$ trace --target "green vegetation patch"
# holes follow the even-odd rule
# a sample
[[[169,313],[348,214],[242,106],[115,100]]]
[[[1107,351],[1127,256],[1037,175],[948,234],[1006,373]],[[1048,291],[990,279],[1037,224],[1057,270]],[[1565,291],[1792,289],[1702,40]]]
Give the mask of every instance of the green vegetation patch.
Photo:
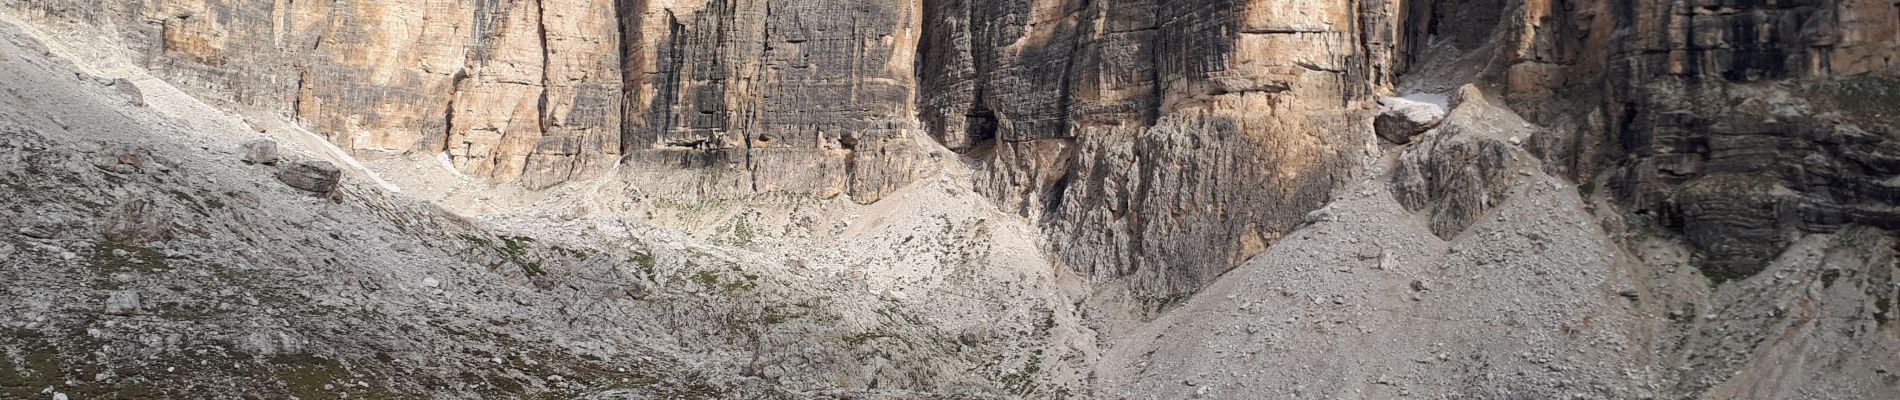
[[[490,265],[490,269],[497,269],[504,265],[512,265],[518,268],[528,277],[536,277],[548,275],[540,259],[532,256],[530,251],[536,240],[530,237],[522,236],[498,235],[492,240],[481,236],[468,234],[457,235],[474,247],[487,250],[493,252],[503,260],[499,263]],[[573,250],[563,249],[555,250],[565,255],[583,254]]]
[[[147,247],[107,242],[101,242],[93,245],[89,266],[102,272],[110,273],[127,272],[157,272],[169,269],[163,253]]]

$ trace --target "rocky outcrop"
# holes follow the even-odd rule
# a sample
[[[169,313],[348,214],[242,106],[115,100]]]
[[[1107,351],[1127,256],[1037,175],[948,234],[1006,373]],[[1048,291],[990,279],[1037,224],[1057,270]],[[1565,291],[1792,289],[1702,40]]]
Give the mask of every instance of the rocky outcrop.
[[[1491,209],[1505,200],[1506,193],[1521,177],[1513,171],[1528,168],[1530,161],[1516,145],[1531,134],[1525,122],[1492,103],[1480,89],[1467,85],[1459,93],[1457,105],[1441,127],[1401,153],[1393,175],[1393,197],[1410,211],[1423,213],[1429,217],[1428,226],[1433,234],[1447,240],[1452,240],[1481,218]]]
[[[332,163],[321,161],[303,161],[290,164],[281,169],[275,176],[278,180],[291,187],[301,190],[316,193],[330,193],[336,189],[341,179],[341,170]]]
[[[1508,108],[1565,134],[1533,135],[1526,146],[1557,171],[1586,182],[1604,176],[1623,202],[1695,237],[1713,259],[1757,264],[1766,253],[1733,257],[1717,247],[1774,245],[1792,229],[1823,231],[1845,224],[1893,225],[1888,143],[1893,117],[1878,114],[1900,68],[1900,7],[1860,0],[1643,2],[1596,0],[1383,0],[1088,1],[474,0],[422,2],[211,0],[19,0],[8,6],[35,21],[108,33],[133,50],[136,62],[196,91],[290,115],[360,158],[403,152],[444,153],[462,173],[537,189],[610,175],[628,182],[640,198],[690,202],[774,193],[873,201],[917,178],[927,159],[913,139],[928,136],[979,168],[977,187],[1007,208],[1042,220],[1045,241],[1065,264],[1097,283],[1122,282],[1147,296],[1186,293],[1270,245],[1355,172],[1373,139],[1374,101],[1405,79],[1492,83]],[[1720,175],[1772,170],[1772,182],[1735,193]],[[1849,112],[1767,113],[1729,106],[1765,101]],[[1410,135],[1421,125],[1387,129]]]
[[[848,194],[859,201],[873,201],[909,182],[918,165],[912,143],[915,51],[921,11],[911,2],[830,0],[817,1],[703,0],[674,2],[623,2],[621,11],[625,40],[626,94],[625,163],[642,182],[666,182],[655,189],[668,198],[715,198],[754,192],[791,192],[826,197]]]
[[[449,154],[457,169],[472,175],[543,188],[580,175],[595,174],[612,165],[619,150],[619,74],[617,26],[611,0],[395,2],[346,1],[342,2],[240,0],[137,0],[107,1],[33,0],[10,2],[14,10],[49,25],[72,25],[114,38],[134,52],[132,60],[201,95],[272,110],[292,117],[360,158],[407,151]]]
[[[248,0],[123,0],[119,1],[30,0],[9,3],[13,9],[37,21],[113,34],[135,53],[136,62],[202,94],[287,114],[356,156],[370,158],[402,152],[445,153],[460,173],[537,189],[602,175],[624,160],[648,182],[663,183],[688,175],[682,185],[653,185],[674,199],[689,200],[764,192],[789,192],[826,197],[846,193],[868,202],[908,182],[913,168],[908,144],[917,10],[905,2],[871,2],[548,0],[409,2],[316,2]]]
[[[1215,3],[1031,1],[851,1],[707,0],[666,2],[595,0],[397,2],[297,2],[177,0],[26,0],[12,6],[37,20],[115,30],[147,67],[204,92],[289,114],[361,158],[399,152],[444,153],[463,174],[540,189],[617,170],[643,197],[688,202],[779,192],[872,201],[912,180],[923,162],[912,138],[927,134],[980,165],[982,191],[1024,214],[1044,216],[1067,263],[1104,282],[1127,277],[1145,293],[1186,293],[1270,244],[1348,175],[1367,134],[1367,94],[1390,81],[1392,53],[1380,50],[1380,60],[1359,55],[1392,40],[1403,2],[1227,1]]]
[[[1387,97],[1379,100],[1384,107],[1375,118],[1374,123],[1375,133],[1381,138],[1394,144],[1406,144],[1411,142],[1413,138],[1439,125],[1445,117],[1445,110],[1436,105],[1398,97]]]
[[[1357,3],[1267,0],[1207,2],[946,1],[926,3],[927,30],[919,51],[923,66],[919,107],[929,134],[982,168],[977,186],[1010,209],[1042,218],[1047,243],[1069,266],[1099,282],[1124,281],[1140,295],[1157,297],[1190,292],[1274,242],[1306,213],[1326,203],[1330,191],[1356,170],[1355,156],[1370,136],[1366,96],[1374,73],[1360,52],[1371,38]]]
[[[1900,226],[1900,215],[1890,211],[1900,200],[1889,180],[1899,171],[1900,153],[1891,139],[1900,133],[1896,119],[1873,106],[1900,93],[1900,59],[1900,8],[1884,2],[1819,0],[1796,2],[1703,1],[1690,3],[1522,2],[1523,18],[1500,29],[1514,51],[1502,59],[1507,94],[1541,124],[1572,127],[1571,134],[1539,138],[1548,159],[1586,181],[1601,178],[1624,205],[1683,235],[1698,248],[1706,271],[1729,278],[1752,275],[1773,258],[1796,232],[1831,232],[1847,225]]]

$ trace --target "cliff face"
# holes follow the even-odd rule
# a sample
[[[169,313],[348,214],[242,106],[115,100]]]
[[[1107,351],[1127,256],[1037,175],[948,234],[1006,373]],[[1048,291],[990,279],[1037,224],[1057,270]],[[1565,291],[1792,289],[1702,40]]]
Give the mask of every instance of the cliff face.
[[[41,21],[102,27],[117,32],[143,65],[212,95],[289,114],[360,158],[398,152],[445,153],[460,173],[537,188],[601,176],[626,157],[633,169],[655,182],[683,179],[669,195],[689,200],[757,192],[792,192],[827,197],[847,192],[868,202],[909,181],[908,142],[917,12],[911,5],[831,2],[564,0],[491,0],[406,2],[218,0],[90,1],[18,1],[13,8]]]
[[[1900,225],[1892,206],[1900,201],[1900,189],[1890,178],[1900,171],[1900,125],[1892,106],[1900,87],[1900,8],[1888,2],[1817,0],[1772,2],[1716,1],[1658,3],[1525,1],[1522,6],[1525,19],[1502,36],[1518,38],[1503,80],[1517,105],[1546,125],[1570,128],[1539,139],[1554,167],[1571,171],[1578,180],[1600,180],[1629,210],[1652,217],[1661,226],[1680,233],[1697,249],[1707,272],[1727,278],[1747,277],[1761,270],[1798,232],[1831,233],[1851,224],[1893,228]]]
[[[828,197],[844,194],[861,201],[873,201],[909,182],[913,171],[913,124],[914,56],[920,10],[909,2],[715,0],[711,1],[621,1],[627,103],[623,142],[627,163],[644,182],[673,182],[688,190],[658,190],[671,198],[710,199],[759,192],[786,192]]]
[[[1011,208],[1042,217],[1050,247],[1079,272],[1104,280],[1123,278],[1138,292],[1161,295],[1188,293],[1276,240],[1307,212],[1326,203],[1330,190],[1349,178],[1370,131],[1364,105],[1370,89],[1361,13],[1348,2],[1278,1],[1175,2],[1171,1],[1099,2],[1073,1],[993,2],[933,2],[923,43],[922,117],[932,136],[980,165],[979,188]]]
[[[1046,243],[1064,263],[1098,283],[1122,281],[1139,293],[1160,296],[1188,293],[1276,241],[1352,177],[1374,148],[1370,122],[1374,99],[1451,54],[1479,61],[1449,75],[1495,84],[1513,109],[1554,130],[1529,139],[1540,157],[1575,180],[1601,181],[1632,209],[1649,213],[1705,250],[1717,270],[1747,274],[1795,230],[1824,231],[1850,223],[1900,226],[1891,208],[1900,192],[1883,178],[1900,171],[1889,102],[1895,96],[1900,10],[1888,2],[1847,0],[1630,2],[1602,0],[1370,1],[1289,0],[1129,1],[434,0],[409,2],[254,0],[20,0],[11,7],[40,21],[100,27],[121,37],[141,63],[191,87],[291,115],[360,157],[396,152],[443,153],[465,174],[537,188],[614,175],[664,199],[692,202],[774,192],[873,201],[920,176],[918,137],[931,137],[978,168],[978,189],[1011,210],[1040,218]]]
[[[447,153],[456,168],[467,174],[542,188],[611,167],[620,151],[621,87],[618,26],[610,0],[353,2],[237,0],[85,1],[52,0],[15,2],[15,9],[49,23],[78,23],[116,32],[137,62],[201,93],[290,115],[359,158],[394,152]]]
[[[982,166],[982,190],[1023,213],[1043,216],[1067,261],[1098,278],[1136,276],[1135,287],[1166,294],[1187,292],[1268,245],[1308,210],[1322,205],[1364,143],[1363,106],[1372,81],[1362,12],[1349,2],[1265,1],[1099,3],[1078,1],[509,1],[347,2],[157,0],[101,2],[32,0],[14,6],[39,20],[115,28],[146,66],[210,93],[291,115],[360,157],[394,152],[445,153],[461,173],[538,188],[602,176],[619,162],[622,176],[665,199],[689,201],[778,192],[873,201],[913,179],[918,151],[911,137],[926,134]]]

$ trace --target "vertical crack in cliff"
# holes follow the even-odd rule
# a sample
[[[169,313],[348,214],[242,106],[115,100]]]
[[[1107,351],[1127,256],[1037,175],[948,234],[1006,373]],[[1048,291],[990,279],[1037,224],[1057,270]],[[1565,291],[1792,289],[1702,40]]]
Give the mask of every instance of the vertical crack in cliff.
[[[290,103],[289,114],[293,123],[300,123],[300,119],[302,111],[302,103],[304,99],[307,81],[308,81],[308,72],[299,67],[297,79]]]
[[[748,83],[753,91],[760,90],[765,67],[764,63],[771,48],[773,2],[767,1],[763,6],[761,37],[759,56],[753,60],[759,64],[754,67],[753,75]],[[752,129],[740,129],[743,145],[743,166],[749,178],[749,186],[751,193],[759,193],[759,175],[754,166],[754,142]],[[751,96],[751,103],[741,117],[748,120],[740,125],[741,128],[756,127],[760,106],[764,96]],[[850,174],[853,169],[848,167],[856,154],[847,154],[847,164],[846,173]]]
[[[443,121],[442,136],[438,151],[450,155],[451,166],[453,161],[451,151],[454,135],[454,126],[457,103],[463,84],[469,76],[465,67],[457,70],[451,78],[450,89],[446,96],[442,120]]]
[[[538,126],[543,139],[549,135],[551,123],[550,118],[549,96],[552,88],[551,70],[553,67],[551,57],[553,50],[549,45],[549,34],[547,25],[545,0],[536,0],[536,16],[537,30],[541,54],[541,83],[540,94],[537,105]],[[531,156],[539,150],[536,146],[529,151]]]
[[[685,64],[685,49],[688,43],[686,27],[671,9],[666,10],[668,29],[667,45],[659,48],[666,53],[656,52],[656,64],[664,58],[665,65],[655,65],[653,71],[663,75],[664,84],[656,84],[657,92],[653,95],[657,103],[649,109],[649,118],[659,118],[659,123],[653,130],[654,141],[659,143],[662,134],[675,128],[679,123],[681,117],[675,109],[680,101],[680,89],[683,79],[682,75]]]
[[[637,84],[634,78],[637,73],[633,51],[640,41],[639,30],[635,23],[637,17],[635,0],[615,0],[613,4],[613,14],[616,37],[617,64],[619,75],[620,114],[616,147],[619,153],[619,159],[616,163],[623,162],[632,150],[633,137],[632,120],[637,110],[634,93]]]

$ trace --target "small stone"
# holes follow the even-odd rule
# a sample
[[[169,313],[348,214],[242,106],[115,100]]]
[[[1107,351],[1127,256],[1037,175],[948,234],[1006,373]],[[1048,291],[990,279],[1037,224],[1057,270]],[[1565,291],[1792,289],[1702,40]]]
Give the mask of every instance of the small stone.
[[[1379,258],[1382,252],[1380,248],[1376,246],[1367,246],[1359,249],[1356,255],[1359,260],[1370,260]]]
[[[315,193],[328,193],[336,189],[341,179],[341,170],[332,163],[321,161],[303,161],[286,166],[276,175],[277,179],[294,188]]]
[[[106,303],[106,314],[125,316],[134,314],[141,308],[141,302],[139,294],[135,291],[121,291],[110,294]]]
[[[52,396],[52,400],[69,400],[69,396],[64,393],[56,392]]]
[[[1332,212],[1330,208],[1324,208],[1310,212],[1306,215],[1303,222],[1309,223],[1330,222],[1336,220],[1335,216]]]
[[[428,277],[422,280],[422,284],[424,287],[433,288],[440,287],[441,283],[438,279],[432,277]]]
[[[636,282],[623,285],[623,291],[631,298],[635,300],[644,300],[650,295],[650,291],[643,284]]]
[[[979,327],[972,327],[964,330],[958,337],[959,342],[967,346],[976,346],[988,342],[990,335],[987,328]]]
[[[908,299],[908,295],[900,291],[893,289],[886,289],[881,293],[881,298],[886,301],[903,301]]]
[[[258,140],[247,142],[242,145],[243,161],[248,164],[276,165],[281,159],[277,144],[275,141],[267,139]]]

